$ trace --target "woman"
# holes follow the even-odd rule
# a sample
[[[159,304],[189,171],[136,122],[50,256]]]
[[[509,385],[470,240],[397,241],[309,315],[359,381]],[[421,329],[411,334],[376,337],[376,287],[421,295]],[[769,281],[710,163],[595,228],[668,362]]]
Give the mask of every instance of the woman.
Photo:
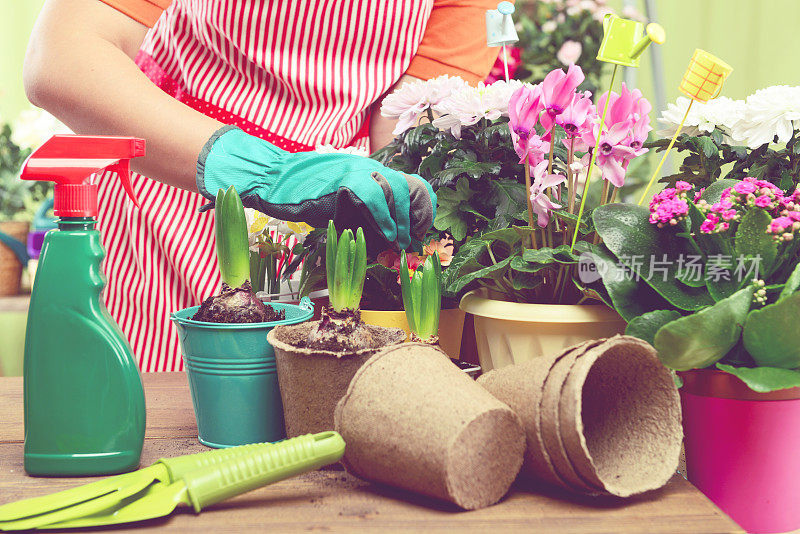
[[[216,290],[220,283],[214,252],[213,213],[197,211],[222,187],[235,185],[246,205],[286,220],[302,220],[318,226],[331,218],[340,226],[364,226],[372,242],[384,240],[407,248],[412,235],[423,235],[435,216],[435,196],[424,179],[395,172],[369,159],[343,154],[310,153],[318,143],[378,149],[391,139],[392,123],[377,112],[382,97],[398,83],[445,74],[458,75],[475,82],[487,74],[498,52],[485,46],[484,11],[495,6],[494,0],[174,0],[47,0],[31,37],[24,69],[25,89],[31,102],[50,111],[76,132],[143,137],[147,142],[147,156],[133,161],[133,186],[142,208],[132,207],[117,180],[101,177],[99,226],[108,255],[104,266],[108,279],[105,297],[108,308],[126,334],[144,372],[181,370],[177,336],[168,319],[170,312],[196,304]]]

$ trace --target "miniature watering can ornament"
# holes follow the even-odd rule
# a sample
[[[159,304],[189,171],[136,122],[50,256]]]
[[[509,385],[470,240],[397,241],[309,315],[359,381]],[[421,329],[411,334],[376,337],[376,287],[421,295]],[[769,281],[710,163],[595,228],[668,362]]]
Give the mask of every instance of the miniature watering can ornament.
[[[679,90],[692,99],[705,103],[719,95],[725,80],[731,73],[733,68],[725,62],[712,54],[700,49],[696,49],[690,61],[687,69],[679,85]]]
[[[502,46],[503,61],[505,74],[505,80],[509,81],[507,53],[506,46],[514,43],[518,41],[518,36],[511,15],[515,12],[515,7],[511,2],[503,1],[497,5],[497,10],[486,10],[486,25],[487,45],[491,47]]]
[[[734,71],[731,66],[719,58],[701,49],[696,49],[690,61],[686,71],[679,85],[679,90],[690,98],[689,104],[678,126],[639,201],[639,205],[644,205],[649,191],[654,184],[683,127],[695,101],[705,103],[718,96],[721,92],[724,81]]]
[[[498,4],[497,9],[486,11],[486,20],[487,46],[503,46],[511,44],[519,40],[511,15],[515,12],[515,7],[511,2],[503,1]]]
[[[641,22],[622,18],[612,14],[606,14],[603,21],[604,35],[596,59],[606,62],[629,67],[639,67],[640,56],[651,43],[664,44],[666,37],[665,29],[657,23],[650,23],[645,28]]]

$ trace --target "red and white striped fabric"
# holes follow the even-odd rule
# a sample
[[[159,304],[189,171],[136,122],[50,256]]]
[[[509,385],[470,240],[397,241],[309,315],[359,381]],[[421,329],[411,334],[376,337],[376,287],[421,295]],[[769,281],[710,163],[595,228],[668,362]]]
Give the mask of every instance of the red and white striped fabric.
[[[433,6],[433,0],[184,0],[175,0],[147,35],[136,62],[154,83],[184,103],[223,122],[236,125],[289,151],[309,150],[319,144],[368,146],[368,108],[402,76],[417,50]],[[213,212],[197,213],[204,200],[201,196],[135,174],[132,185],[142,207],[137,210],[127,198],[117,180],[100,179],[98,224],[108,254],[103,268],[107,274],[106,304],[128,339],[143,371],[175,371],[183,369],[176,332],[169,320],[170,313],[199,303],[218,289],[220,282],[214,251]]]

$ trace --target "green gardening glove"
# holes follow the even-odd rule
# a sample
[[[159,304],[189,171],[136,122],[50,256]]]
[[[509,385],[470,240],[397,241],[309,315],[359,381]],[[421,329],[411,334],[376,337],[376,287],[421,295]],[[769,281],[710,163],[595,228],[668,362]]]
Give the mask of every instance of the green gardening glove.
[[[351,154],[322,154],[314,152],[290,153],[232,126],[225,126],[216,132],[203,148],[197,162],[197,187],[207,199],[213,200],[216,192],[234,185],[245,205],[282,220],[304,222],[314,227],[324,227],[331,218],[338,228],[364,227],[369,242],[379,238],[380,242],[396,243],[403,250],[410,245],[412,236],[421,239],[434,222],[436,208],[436,196],[427,181],[416,175],[409,175],[390,169],[371,159]]]

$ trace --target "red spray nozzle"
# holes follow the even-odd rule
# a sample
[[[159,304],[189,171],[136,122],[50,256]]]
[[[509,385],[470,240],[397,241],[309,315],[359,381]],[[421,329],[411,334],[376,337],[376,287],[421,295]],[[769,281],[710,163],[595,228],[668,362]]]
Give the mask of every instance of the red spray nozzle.
[[[93,217],[97,215],[97,184],[88,183],[91,175],[106,170],[117,172],[124,189],[135,205],[139,207],[138,201],[133,192],[130,181],[130,159],[145,155],[145,141],[138,138],[126,137],[69,135],[54,135],[30,155],[23,166],[20,178],[26,180],[38,180],[55,182],[54,214],[58,216],[71,217]]]

